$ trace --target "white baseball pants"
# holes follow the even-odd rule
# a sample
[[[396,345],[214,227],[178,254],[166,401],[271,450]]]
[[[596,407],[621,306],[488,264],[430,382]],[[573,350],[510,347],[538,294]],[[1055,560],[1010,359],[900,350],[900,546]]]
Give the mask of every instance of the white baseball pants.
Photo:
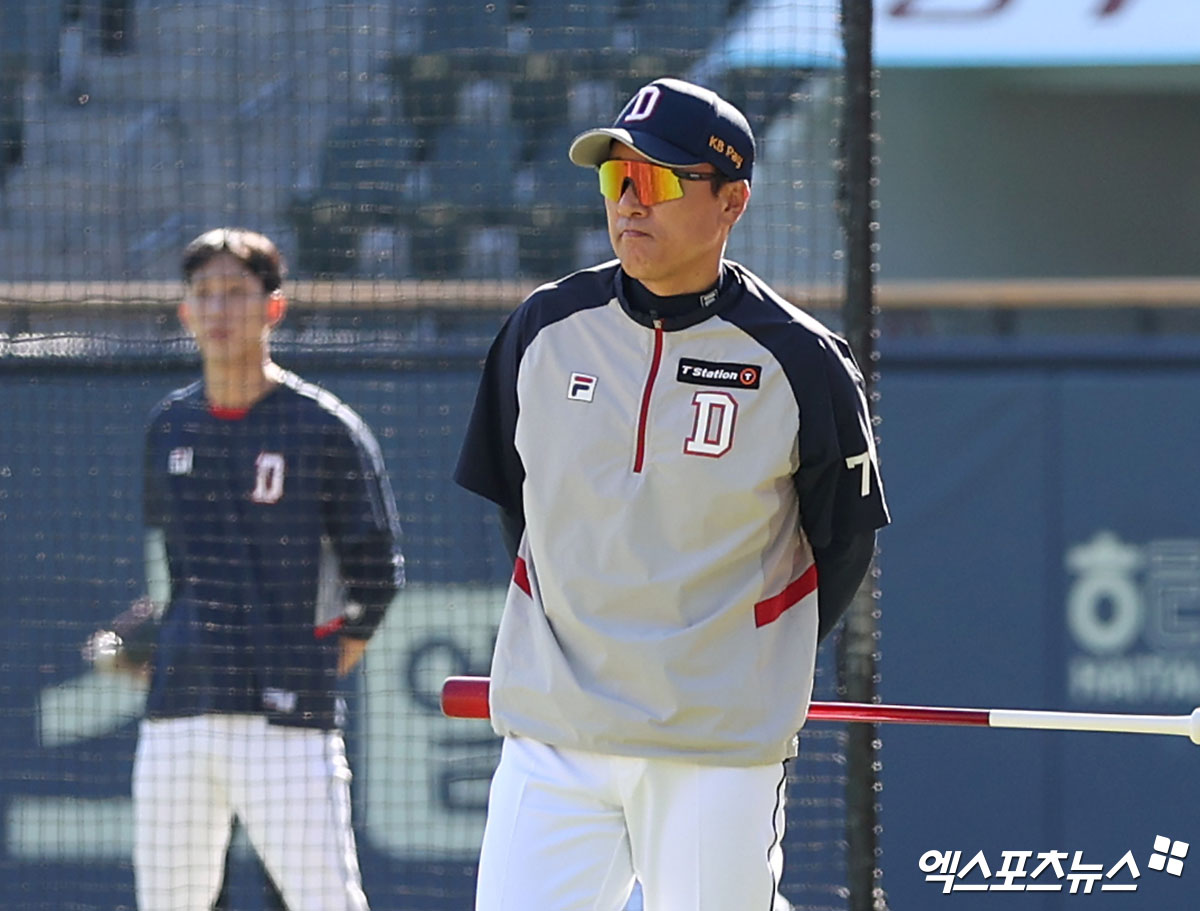
[[[350,822],[349,771],[341,732],[269,725],[261,715],[215,715],[142,721],[133,772],[133,796],[135,827],[134,864],[139,911],[208,911],[219,891],[233,814],[237,815],[291,911],[367,911]]]
[[[668,760],[612,756],[559,748],[512,736],[503,743],[501,759],[492,782],[478,876],[475,911],[621,911],[637,878],[642,884],[645,911],[776,911],[789,906],[777,893],[782,867],[785,778],[784,764],[730,768]]]

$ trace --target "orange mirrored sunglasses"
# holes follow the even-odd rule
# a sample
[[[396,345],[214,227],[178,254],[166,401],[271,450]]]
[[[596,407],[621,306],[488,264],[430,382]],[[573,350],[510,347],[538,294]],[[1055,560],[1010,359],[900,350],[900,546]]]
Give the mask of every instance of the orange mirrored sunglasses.
[[[725,179],[720,174],[678,170],[644,161],[610,160],[600,164],[598,168],[601,193],[608,200],[617,201],[621,198],[627,181],[632,181],[638,199],[643,206],[650,206],[663,202],[681,198],[684,194],[682,181],[719,181]]]

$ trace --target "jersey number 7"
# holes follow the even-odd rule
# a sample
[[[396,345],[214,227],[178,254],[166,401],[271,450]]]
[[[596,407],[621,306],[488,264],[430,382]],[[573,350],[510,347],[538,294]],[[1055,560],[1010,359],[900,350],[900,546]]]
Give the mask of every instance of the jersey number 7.
[[[871,482],[871,472],[869,452],[864,452],[858,455],[846,458],[845,462],[848,469],[852,470],[857,467],[861,467],[862,471],[860,490],[861,497],[866,497],[870,494]]]

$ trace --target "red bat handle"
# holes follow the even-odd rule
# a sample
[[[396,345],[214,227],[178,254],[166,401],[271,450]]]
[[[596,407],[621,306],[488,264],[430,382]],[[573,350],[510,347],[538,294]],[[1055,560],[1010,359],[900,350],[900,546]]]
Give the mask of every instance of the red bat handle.
[[[980,726],[989,726],[989,710],[886,705],[880,704],[829,702],[812,702],[807,716],[811,720],[854,722],[880,722]],[[456,676],[447,678],[442,688],[441,701],[443,713],[449,717],[485,719],[489,717],[489,677]]]
[[[489,718],[489,677],[451,676],[444,682],[441,695],[441,705],[443,713],[448,717],[485,719]]]

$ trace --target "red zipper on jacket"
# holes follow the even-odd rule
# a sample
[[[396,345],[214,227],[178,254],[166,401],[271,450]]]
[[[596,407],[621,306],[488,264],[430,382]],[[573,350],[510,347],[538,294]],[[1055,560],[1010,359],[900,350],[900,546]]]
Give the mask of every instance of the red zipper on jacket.
[[[663,342],[662,320],[654,320],[655,335],[652,358],[642,396],[637,432],[635,460],[633,470],[635,474],[642,472],[644,463],[645,449],[645,441],[651,396],[661,361]]]

